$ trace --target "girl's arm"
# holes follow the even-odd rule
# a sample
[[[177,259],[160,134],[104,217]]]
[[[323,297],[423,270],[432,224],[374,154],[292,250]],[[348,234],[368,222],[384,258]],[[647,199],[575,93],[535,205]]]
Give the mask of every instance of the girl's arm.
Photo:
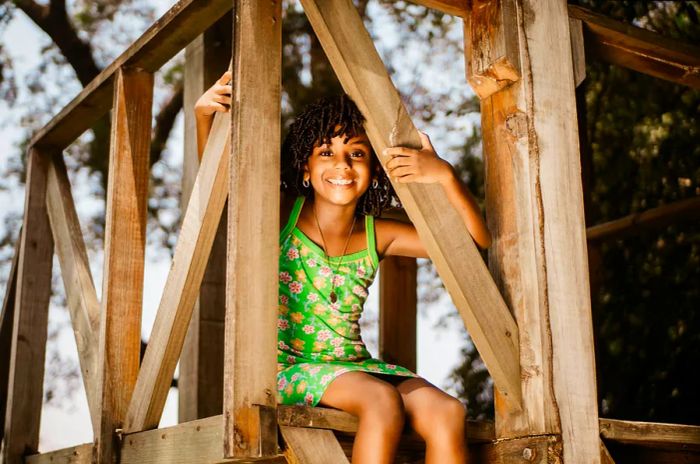
[[[231,92],[232,88],[229,83],[232,75],[231,71],[227,71],[218,79],[216,83],[205,92],[197,101],[194,108],[196,122],[197,142],[197,150],[200,163],[213,121],[215,112],[228,112],[231,104]]]
[[[487,248],[491,243],[491,236],[482,217],[480,210],[473,196],[466,186],[461,182],[450,163],[440,158],[436,153],[427,135],[419,131],[423,147],[419,150],[402,147],[387,148],[383,153],[393,157],[386,165],[390,176],[400,183],[418,182],[423,183],[440,183],[444,190],[450,202],[459,213],[474,241],[482,248]],[[421,257],[427,257],[427,253],[413,225],[392,221],[381,221],[382,233],[387,240],[382,254]]]

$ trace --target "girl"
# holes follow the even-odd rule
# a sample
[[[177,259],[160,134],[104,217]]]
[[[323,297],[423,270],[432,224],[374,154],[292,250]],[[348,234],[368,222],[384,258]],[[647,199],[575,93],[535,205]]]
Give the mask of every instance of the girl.
[[[412,224],[377,218],[397,198],[384,171],[376,158],[363,128],[364,118],[348,96],[323,99],[307,107],[292,123],[282,148],[282,190],[292,198],[282,201],[279,272],[278,365],[278,389],[280,401],[285,404],[320,405],[340,409],[358,416],[359,423],[352,454],[354,463],[392,463],[405,421],[426,441],[426,463],[465,463],[467,459],[465,436],[465,410],[462,403],[405,368],[373,359],[362,341],[358,324],[368,291],[383,256],[429,257]],[[419,150],[397,147],[385,150],[393,158],[387,163],[388,173],[399,182],[440,183],[454,207],[459,211],[472,237],[482,247],[488,247],[491,239],[475,201],[468,190],[458,179],[451,165],[437,156],[427,136],[421,133],[423,147]],[[227,71],[195,104],[200,158],[208,136],[214,112],[228,110],[231,103],[230,75]]]

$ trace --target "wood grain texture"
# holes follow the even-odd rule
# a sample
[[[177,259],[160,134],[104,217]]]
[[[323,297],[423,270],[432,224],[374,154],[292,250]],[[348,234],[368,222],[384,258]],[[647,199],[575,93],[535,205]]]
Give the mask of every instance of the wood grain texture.
[[[262,2],[250,0],[236,0],[234,8],[234,74],[231,164],[229,186],[228,231],[224,382],[224,457],[266,457],[277,453],[276,421],[266,422],[258,405],[274,410],[276,406],[278,287],[280,179],[281,44],[282,24],[281,0]]]
[[[21,233],[14,302],[14,312],[8,381],[8,391],[1,461],[5,464],[22,464],[24,455],[37,453],[38,448],[40,420],[43,397],[43,383],[48,314],[51,286],[53,243],[46,207],[46,191],[49,154],[34,147],[29,149],[28,154],[23,227]]]
[[[585,49],[582,20],[573,18],[569,18],[569,25],[571,44],[571,51],[574,75],[575,86],[577,87],[582,83],[586,76],[586,68]]]
[[[180,358],[178,384],[178,417],[180,422],[221,414],[223,409],[223,350],[224,340],[227,213],[223,213],[213,243],[191,319]],[[222,75],[231,59],[232,16],[228,13],[186,47],[185,60],[184,111],[185,127],[181,208],[184,212],[199,169],[194,108],[196,100]]]
[[[486,167],[486,205],[489,228],[495,238],[489,256],[490,267],[517,320],[520,331],[520,358],[524,404],[523,412],[515,411],[496,396],[496,426],[499,437],[514,437],[532,434],[561,434],[565,462],[600,462],[594,356],[579,153],[570,31],[565,1],[518,1],[516,6],[522,77],[520,81],[482,101],[482,126]],[[496,22],[483,28],[500,27]]]
[[[338,464],[349,463],[346,455],[332,431],[328,430],[285,426],[281,426],[280,430],[285,443],[285,456],[289,464],[322,464],[331,463]]]
[[[230,114],[221,112],[215,117],[199,171],[190,197],[174,252],[173,260],[159,305],[150,338],[129,408],[124,429],[129,433],[158,427],[167,395],[180,354],[209,255],[227,195],[227,185],[229,165]]]
[[[612,19],[579,6],[568,5],[568,16],[583,21],[584,25],[586,48],[595,56],[608,62],[659,78],[700,89],[700,49],[697,45],[666,37],[654,32]]]
[[[648,446],[664,447],[700,451],[700,426],[676,424],[629,421],[610,419],[600,419],[600,433],[603,438],[615,442]]]
[[[27,456],[25,460],[25,464],[91,464],[92,462],[94,444],[88,443],[44,453]]]
[[[97,395],[98,367],[98,341],[100,318],[100,306],[88,261],[88,257],[69,182],[62,154],[51,157],[48,174],[47,195],[47,208],[55,247],[58,258],[79,359],[81,372],[94,432],[99,419],[98,414],[100,400]]]
[[[465,17],[469,14],[470,4],[472,0],[409,0],[413,3],[421,5],[431,9],[434,9],[454,16]]]
[[[30,145],[51,146],[58,150],[64,149],[81,134],[88,129],[112,107],[112,97],[115,77],[118,70],[125,66],[140,68],[152,72],[156,71],[231,8],[231,0],[211,0],[203,2],[196,0],[180,0],[159,19],[123,53],[109,65],[46,125],[33,136]]]
[[[415,258],[392,256],[387,256],[380,262],[379,319],[379,357],[386,362],[396,364],[407,368],[415,372],[417,363],[417,266]]]
[[[437,184],[402,184],[394,183],[394,187],[441,277],[497,387],[517,409],[520,402],[520,371],[518,350],[517,327],[465,226],[457,211],[452,207],[441,186]],[[392,146],[420,147],[420,143],[417,132],[352,2],[348,0],[302,0],[302,5],[344,89],[353,99],[367,119],[365,127],[376,154],[382,152],[384,148]],[[388,161],[384,156],[379,157],[383,165]]]
[[[95,435],[96,442],[96,459],[100,462],[110,462],[114,452],[115,430],[123,427],[128,405],[131,399],[139,369],[141,338],[141,316],[146,235],[147,199],[149,179],[149,162],[153,89],[153,74],[139,69],[123,68],[116,73],[110,149],[109,176],[107,190],[105,230],[105,249],[100,321],[98,367],[99,365],[98,386],[99,409]]]
[[[7,285],[0,314],[0,444],[4,436],[5,426],[6,410],[8,395],[8,387],[14,317],[14,310],[16,290],[18,261],[20,249],[21,229],[20,230],[20,237],[15,244],[13,257],[10,268],[10,272],[7,279]]]
[[[512,84],[520,79],[520,58],[516,22],[516,0],[473,0],[471,14],[465,18],[464,24],[465,54],[469,57],[466,61],[467,75],[467,80],[479,98],[484,99],[495,92]]]

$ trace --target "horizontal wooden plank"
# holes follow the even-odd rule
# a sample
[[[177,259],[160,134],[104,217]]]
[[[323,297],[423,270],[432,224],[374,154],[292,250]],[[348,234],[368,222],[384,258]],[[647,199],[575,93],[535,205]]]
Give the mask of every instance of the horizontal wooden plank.
[[[336,464],[349,463],[345,453],[332,431],[328,430],[301,427],[281,426],[280,430],[286,445],[285,450],[285,455],[289,464],[325,464],[329,462]]]
[[[88,464],[92,463],[93,443],[87,443],[79,445],[44,453],[27,456],[25,459],[25,464]]]
[[[663,36],[657,33],[615,20],[576,5],[568,5],[569,17],[583,20],[586,43],[586,49],[602,59],[616,65],[626,67],[645,74],[700,89],[700,46]]]
[[[586,233],[588,241],[601,240],[608,240],[636,233],[642,228],[648,229],[657,228],[661,228],[677,222],[692,220],[700,217],[700,197],[695,197],[664,205],[641,212],[632,214],[619,219],[588,227]]]
[[[232,8],[232,2],[225,0],[200,1],[196,0],[180,0],[154,24],[122,54],[106,68],[45,126],[33,136],[30,145],[50,146],[62,150],[110,110],[112,104],[113,84],[115,74],[118,69],[125,66],[143,69],[150,72],[156,71],[189,43]]]
[[[465,17],[469,14],[471,0],[409,0],[413,3],[424,6],[428,8],[437,10],[454,16]]]
[[[646,446],[670,448],[678,448],[688,450],[700,450],[700,426],[676,424],[630,421],[600,418],[600,425],[601,436],[605,439],[616,442]]]

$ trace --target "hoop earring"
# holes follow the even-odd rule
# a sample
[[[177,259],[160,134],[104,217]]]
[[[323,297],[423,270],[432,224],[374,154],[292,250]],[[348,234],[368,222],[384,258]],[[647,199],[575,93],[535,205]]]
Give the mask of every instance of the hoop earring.
[[[374,178],[372,182],[372,188],[377,190],[379,183],[377,178]]]
[[[304,179],[302,182],[303,187],[305,188],[309,188],[310,184],[309,180],[308,179]]]

